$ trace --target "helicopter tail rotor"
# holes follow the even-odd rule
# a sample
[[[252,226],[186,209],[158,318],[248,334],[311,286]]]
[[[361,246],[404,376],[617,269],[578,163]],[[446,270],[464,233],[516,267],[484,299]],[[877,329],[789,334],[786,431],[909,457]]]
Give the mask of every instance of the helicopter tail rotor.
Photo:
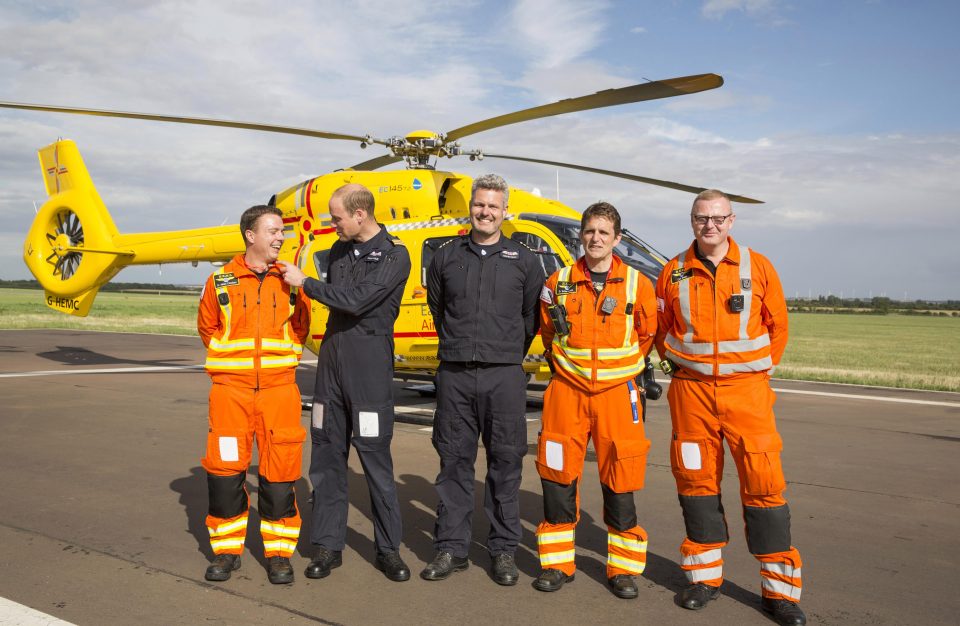
[[[49,199],[39,210],[24,242],[24,261],[45,291],[47,305],[55,310],[77,316],[86,316],[99,288],[120,270],[133,253],[115,248],[114,241],[117,230],[91,180],[76,145],[70,140],[61,140],[40,150],[39,157]]]

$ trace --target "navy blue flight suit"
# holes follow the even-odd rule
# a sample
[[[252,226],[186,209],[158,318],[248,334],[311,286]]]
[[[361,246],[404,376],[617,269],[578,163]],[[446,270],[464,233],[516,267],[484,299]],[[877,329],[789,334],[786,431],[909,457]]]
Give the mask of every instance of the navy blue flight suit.
[[[377,553],[398,552],[402,535],[402,527],[390,448],[394,421],[392,389],[394,354],[393,328],[411,266],[408,250],[381,226],[380,232],[365,243],[337,242],[330,248],[327,283],[311,278],[306,279],[303,289],[308,296],[328,306],[330,313],[319,353],[311,429],[311,463],[309,473],[314,491],[310,543],[335,551],[344,550],[348,505],[347,462],[350,443],[357,450],[368,486],[374,520],[374,539]]]
[[[539,327],[538,300],[545,278],[539,259],[528,248],[502,235],[497,243],[480,247],[466,234],[443,245],[434,256],[428,272],[428,302],[438,334],[440,363],[436,377],[437,401],[432,442],[440,457],[440,471],[435,481],[439,498],[434,543],[435,549],[466,558],[471,537],[475,467],[479,439],[483,440],[487,464],[484,507],[490,523],[487,545],[491,555],[514,554],[522,534],[519,513],[519,492],[523,457],[526,453],[526,377],[521,364]]]

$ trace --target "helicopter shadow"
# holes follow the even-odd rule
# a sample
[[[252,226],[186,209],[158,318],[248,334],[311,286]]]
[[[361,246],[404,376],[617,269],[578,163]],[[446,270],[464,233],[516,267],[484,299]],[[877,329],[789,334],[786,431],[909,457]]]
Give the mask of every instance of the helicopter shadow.
[[[56,350],[37,353],[36,356],[66,365],[82,366],[101,365],[135,365],[157,367],[171,367],[196,363],[191,359],[147,360],[125,359],[118,358],[80,347],[58,346]]]

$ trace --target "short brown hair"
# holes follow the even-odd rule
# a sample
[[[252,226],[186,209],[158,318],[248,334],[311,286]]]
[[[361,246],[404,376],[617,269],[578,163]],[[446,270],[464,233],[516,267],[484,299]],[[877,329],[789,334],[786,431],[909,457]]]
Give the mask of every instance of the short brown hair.
[[[695,206],[698,201],[706,201],[720,199],[726,199],[729,203],[730,199],[726,193],[716,189],[706,189],[698,194],[693,201],[692,207]]]
[[[591,205],[583,212],[580,227],[581,232],[584,230],[589,220],[598,217],[607,218],[613,225],[615,235],[620,235],[621,231],[621,218],[619,213],[615,207],[609,203],[601,201]]]
[[[365,187],[357,183],[350,183],[337,188],[331,196],[331,200],[336,199],[340,200],[345,210],[351,215],[355,214],[358,209],[364,209],[372,218],[375,214],[375,198],[371,191]]]
[[[246,231],[254,229],[259,218],[264,215],[271,214],[282,218],[282,213],[277,207],[264,205],[256,205],[247,209],[242,213],[240,221],[240,229],[245,245],[249,245],[245,235]]]

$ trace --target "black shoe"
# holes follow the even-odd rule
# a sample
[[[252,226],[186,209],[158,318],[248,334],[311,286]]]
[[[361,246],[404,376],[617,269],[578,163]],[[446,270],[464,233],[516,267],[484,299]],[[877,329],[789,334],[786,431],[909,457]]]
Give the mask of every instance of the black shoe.
[[[305,575],[309,578],[316,579],[320,579],[329,575],[332,569],[342,566],[342,552],[330,550],[322,546],[318,548],[316,555],[305,569]]]
[[[240,556],[232,554],[219,554],[214,557],[212,562],[205,571],[205,579],[209,581],[225,581],[230,579],[232,572],[240,568],[241,564]]]
[[[269,557],[268,568],[268,579],[273,584],[291,584],[294,580],[294,572],[288,557],[277,556]]]
[[[539,576],[534,580],[532,584],[535,589],[546,592],[551,592],[559,590],[566,582],[573,582],[575,575],[567,575],[559,569],[544,569]]]
[[[719,587],[707,585],[700,583],[696,583],[690,585],[681,591],[680,596],[680,603],[683,608],[694,610],[699,610],[704,608],[709,601],[717,599],[720,595],[720,591]]]
[[[453,572],[462,571],[468,568],[469,564],[467,557],[455,557],[452,553],[444,551],[439,551],[432,562],[428,564],[420,574],[421,579],[433,581],[447,579]]]
[[[514,585],[518,582],[519,574],[514,558],[514,554],[502,553],[493,557],[491,568],[491,572],[494,582],[500,585],[506,586],[510,586]]]
[[[801,626],[806,624],[806,618],[804,613],[797,603],[791,601],[780,599],[772,599],[764,597],[762,600],[762,607],[764,611],[770,614],[777,623],[782,626]]]
[[[618,574],[608,579],[608,583],[614,595],[623,599],[633,599],[638,597],[638,588],[633,576],[624,574]]]
[[[387,578],[393,581],[398,582],[406,581],[410,579],[410,570],[401,558],[398,552],[390,552],[386,553],[378,553],[375,560],[375,565],[379,570],[383,571]]]

